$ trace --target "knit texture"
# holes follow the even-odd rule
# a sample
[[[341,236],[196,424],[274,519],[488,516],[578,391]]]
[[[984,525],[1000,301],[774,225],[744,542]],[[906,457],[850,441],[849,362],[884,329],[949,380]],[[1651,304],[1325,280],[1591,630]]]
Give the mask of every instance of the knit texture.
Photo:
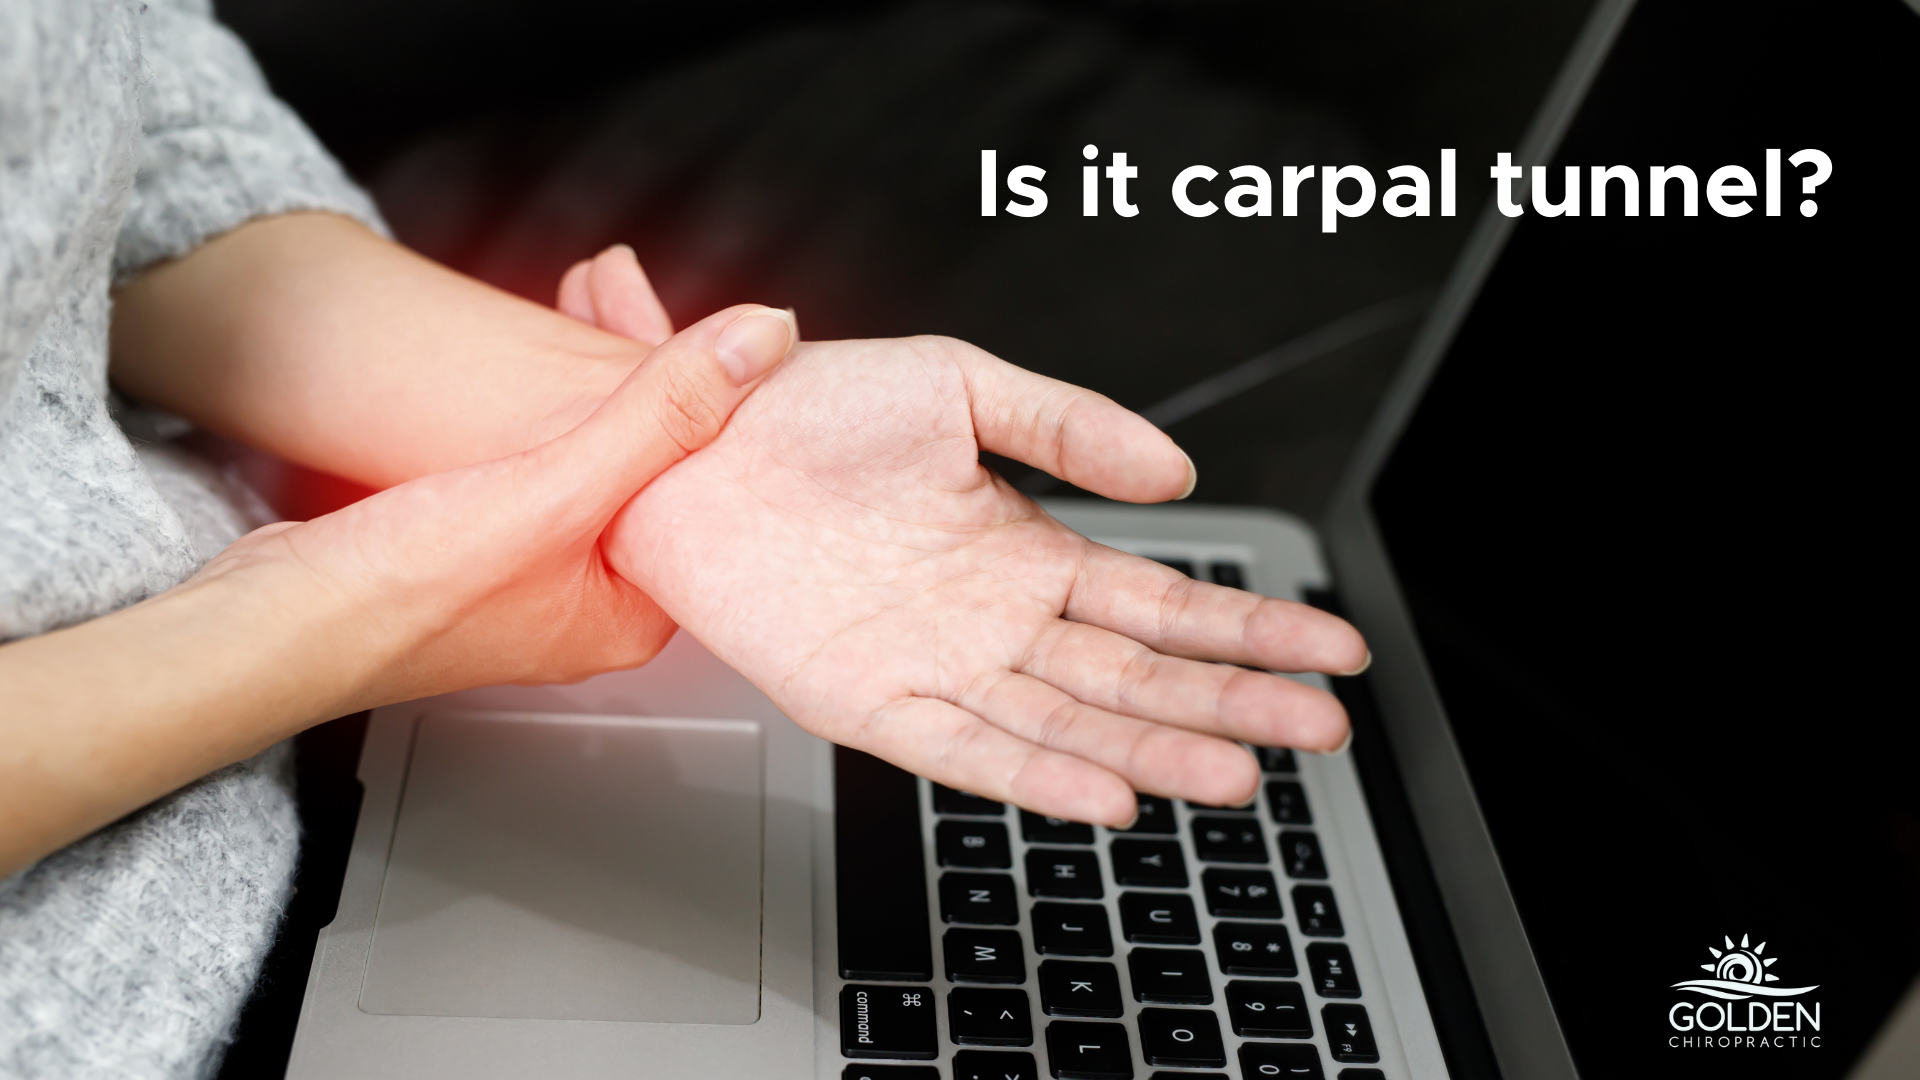
[[[285,106],[273,98],[242,44],[214,22],[207,0],[0,0],[0,641],[31,636],[105,614],[176,585],[262,518],[256,499],[204,462],[158,440],[128,438],[140,414],[114,415],[107,386],[109,285],[258,216],[302,209],[337,211],[382,229],[373,207]],[[288,892],[299,841],[285,746],[214,774],[0,882],[0,1077],[194,1077],[212,1073],[269,945]]]

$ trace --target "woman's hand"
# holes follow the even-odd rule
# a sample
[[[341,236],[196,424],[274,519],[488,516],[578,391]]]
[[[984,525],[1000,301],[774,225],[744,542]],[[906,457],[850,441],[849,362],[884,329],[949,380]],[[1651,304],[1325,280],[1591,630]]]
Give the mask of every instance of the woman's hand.
[[[675,626],[637,587],[610,570],[601,550],[602,533],[632,495],[682,457],[706,445],[796,339],[788,312],[745,305],[717,313],[658,346],[593,414],[565,434],[519,454],[406,482],[315,521],[268,526],[236,542],[187,583],[140,605],[67,629],[0,648],[0,876],[209,771],[246,756],[318,720],[377,705],[490,683],[569,681],[646,662],[664,646]]]
[[[746,402],[715,442],[659,478],[622,510],[604,544],[610,564],[807,729],[944,783],[1054,816],[1124,826],[1135,815],[1134,789],[1221,805],[1250,799],[1259,780],[1255,761],[1231,740],[1331,751],[1347,739],[1347,718],[1332,696],[1287,679],[1230,664],[1286,671],[1350,672],[1367,663],[1366,644],[1346,622],[1308,607],[1190,580],[1172,569],[1095,544],[1070,531],[978,463],[981,448],[1025,461],[1097,494],[1140,503],[1182,497],[1193,484],[1192,464],[1163,432],[1102,396],[1017,369],[957,340],[925,338],[805,344]]]

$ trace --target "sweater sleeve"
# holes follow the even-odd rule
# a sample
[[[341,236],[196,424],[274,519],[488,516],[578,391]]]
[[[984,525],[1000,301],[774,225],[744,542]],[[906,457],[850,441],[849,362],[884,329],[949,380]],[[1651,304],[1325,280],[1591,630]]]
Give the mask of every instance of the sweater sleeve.
[[[142,54],[140,77],[143,134],[133,195],[117,241],[113,271],[117,281],[155,262],[187,253],[205,241],[257,217],[300,210],[330,211],[350,216],[385,234],[387,230],[370,198],[354,184],[289,107],[274,97],[244,44],[213,17],[209,0],[149,0],[135,9]]]

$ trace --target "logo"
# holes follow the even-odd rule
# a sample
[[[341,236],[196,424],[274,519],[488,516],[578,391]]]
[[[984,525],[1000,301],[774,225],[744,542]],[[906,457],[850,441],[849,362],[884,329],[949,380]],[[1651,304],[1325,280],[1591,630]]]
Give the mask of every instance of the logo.
[[[1782,978],[1768,971],[1780,958],[1765,956],[1767,942],[1752,945],[1745,934],[1737,947],[1729,936],[1723,937],[1724,949],[1708,946],[1713,961],[1698,966],[1713,977],[1688,979],[1670,985],[1684,996],[1668,1010],[1669,1025],[1679,1034],[1669,1037],[1669,1047],[1692,1049],[1727,1048],[1815,1048],[1820,1046],[1821,1003],[1798,1000],[1820,986],[1781,986]],[[1710,1000],[1702,1001],[1683,995],[1699,995]]]
[[[1749,938],[1745,934],[1737,948],[1728,936],[1724,940],[1726,951],[1709,946],[1708,950],[1717,962],[1700,965],[1701,969],[1714,974],[1716,978],[1687,980],[1673,984],[1673,988],[1689,991],[1724,1000],[1743,1000],[1757,996],[1778,998],[1795,997],[1813,990],[1818,986],[1787,988],[1766,985],[1780,981],[1778,976],[1765,972],[1779,957],[1762,958],[1767,942],[1749,948]]]

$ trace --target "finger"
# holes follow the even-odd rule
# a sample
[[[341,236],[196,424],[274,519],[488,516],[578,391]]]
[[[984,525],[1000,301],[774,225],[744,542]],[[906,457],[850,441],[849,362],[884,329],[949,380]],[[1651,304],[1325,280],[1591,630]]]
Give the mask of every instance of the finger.
[[[1348,622],[1315,608],[1194,580],[1169,567],[1091,543],[1064,613],[1067,618],[1112,630],[1164,654],[1278,670],[1350,674],[1364,669],[1370,657],[1364,639]]]
[[[1160,654],[1132,639],[1092,625],[1061,620],[1040,636],[1019,670],[1064,691],[1080,701],[1111,712],[1265,746],[1289,746],[1325,752],[1341,746],[1349,727],[1344,709],[1332,695],[1287,678],[1224,664],[1208,663]]]
[[[650,345],[656,345],[674,335],[671,319],[647,278],[632,248],[624,244],[615,244],[592,259],[586,282],[594,317],[591,321],[602,329]]]
[[[560,281],[556,303],[557,310],[579,321],[592,325],[596,325],[596,317],[588,287],[588,279],[592,264],[591,260],[582,260],[569,268]]]
[[[706,446],[720,431],[735,408],[792,348],[794,336],[791,318],[784,310],[743,304],[718,312],[659,345],[591,416],[568,433],[527,453],[519,462],[545,501],[561,500],[586,519],[602,521],[653,478],[686,455]]]
[[[880,710],[850,738],[842,741],[931,780],[992,799],[1008,802],[1043,815],[1121,827],[1131,824],[1138,811],[1132,788],[1116,774],[1085,760],[1044,748],[1018,738],[959,707],[937,699],[915,697],[902,699]]]
[[[1097,393],[1018,368],[963,342],[947,342],[967,381],[976,436],[981,447],[1034,466],[1090,492],[1124,501],[1141,503],[1183,498],[1191,492],[1197,476],[1190,460],[1169,437],[1145,419]]]
[[[1258,765],[1244,748],[1225,740],[1106,711],[1078,700],[1058,688],[1029,675],[1010,672],[981,686],[958,704],[1022,740],[1085,760],[1124,777],[1135,790],[1196,801],[1209,805],[1240,805],[1253,797],[1259,777]]]

